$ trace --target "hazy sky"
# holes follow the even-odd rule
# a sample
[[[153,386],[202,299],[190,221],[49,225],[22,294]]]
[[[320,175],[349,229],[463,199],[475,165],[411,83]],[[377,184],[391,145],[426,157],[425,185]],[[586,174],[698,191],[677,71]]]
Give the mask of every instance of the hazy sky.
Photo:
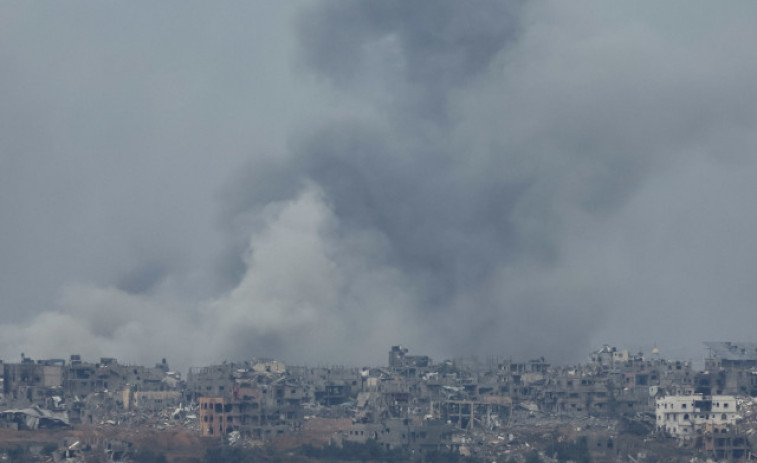
[[[270,355],[293,363],[383,364],[389,345],[400,343],[438,359],[462,355],[532,357],[544,355],[554,362],[579,361],[604,342],[635,350],[656,345],[668,356],[697,357],[703,340],[757,340],[757,108],[757,5],[753,2],[591,2],[471,0],[239,1],[0,2],[0,358],[13,361],[20,357],[114,356],[126,362],[153,363],[164,357],[178,367]]]

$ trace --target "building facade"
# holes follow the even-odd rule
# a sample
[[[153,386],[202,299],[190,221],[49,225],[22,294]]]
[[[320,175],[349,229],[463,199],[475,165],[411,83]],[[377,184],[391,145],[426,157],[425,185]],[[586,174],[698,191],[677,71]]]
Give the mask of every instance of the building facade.
[[[721,426],[734,424],[738,418],[737,401],[735,397],[722,395],[707,396],[699,394],[682,396],[667,396],[656,400],[656,424],[658,432],[663,432],[678,438],[691,438],[704,431],[706,427]]]

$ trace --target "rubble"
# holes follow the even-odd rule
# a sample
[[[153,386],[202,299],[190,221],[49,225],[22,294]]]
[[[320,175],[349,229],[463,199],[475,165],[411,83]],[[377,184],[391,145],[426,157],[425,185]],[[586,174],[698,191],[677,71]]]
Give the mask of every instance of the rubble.
[[[60,427],[70,427],[68,416],[67,412],[57,412],[44,409],[37,406],[33,406],[25,409],[9,409],[0,411],[0,419],[5,427],[28,430],[45,429]]]
[[[339,444],[374,442],[388,451],[403,450],[419,456],[432,452],[453,452],[489,461],[524,460],[538,450],[544,462],[554,458],[552,444],[584,446],[594,461],[649,461],[686,454],[689,458],[745,460],[751,458],[752,444],[757,444],[757,407],[751,396],[757,375],[757,348],[741,343],[707,343],[712,352],[705,371],[696,372],[688,362],[664,360],[655,352],[651,359],[606,345],[594,352],[586,365],[550,366],[543,357],[526,362],[490,359],[485,364],[468,358],[436,362],[424,355],[409,355],[409,349],[394,345],[389,351],[388,366],[355,368],[291,366],[269,358],[192,368],[184,381],[164,360],[153,367],[122,365],[114,358],[103,358],[97,363],[86,363],[76,354],[69,361],[51,360],[3,363],[3,396],[8,409],[0,412],[0,420],[7,428],[32,430],[56,426],[98,426],[102,428],[192,432],[236,446],[286,440]]]

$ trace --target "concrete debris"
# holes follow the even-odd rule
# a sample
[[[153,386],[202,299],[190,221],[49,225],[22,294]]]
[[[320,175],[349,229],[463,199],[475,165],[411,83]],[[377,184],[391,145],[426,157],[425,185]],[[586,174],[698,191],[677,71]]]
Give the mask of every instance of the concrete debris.
[[[103,427],[161,430],[187,430],[234,445],[252,445],[284,439],[335,443],[374,441],[385,449],[404,449],[418,456],[433,451],[449,451],[488,461],[523,461],[536,450],[544,461],[558,461],[559,452],[589,452],[593,461],[684,461],[750,459],[757,440],[757,370],[757,347],[742,343],[711,343],[705,371],[695,371],[689,362],[664,360],[655,352],[650,358],[606,345],[591,354],[589,363],[566,367],[549,365],[543,357],[522,363],[506,359],[491,359],[484,364],[468,358],[434,362],[427,356],[409,354],[409,349],[396,345],[389,350],[388,367],[317,367],[291,366],[270,358],[191,368],[185,380],[164,361],[152,367],[124,365],[109,357],[90,364],[74,354],[69,361],[49,360],[3,364],[4,402],[10,408],[0,412],[0,423],[7,428],[36,430],[48,427],[99,425]]]
[[[25,409],[11,409],[0,411],[0,420],[2,420],[6,427],[13,427],[17,429],[33,430],[66,427],[70,427],[68,416],[66,412],[57,412],[43,409],[37,406],[33,406]]]

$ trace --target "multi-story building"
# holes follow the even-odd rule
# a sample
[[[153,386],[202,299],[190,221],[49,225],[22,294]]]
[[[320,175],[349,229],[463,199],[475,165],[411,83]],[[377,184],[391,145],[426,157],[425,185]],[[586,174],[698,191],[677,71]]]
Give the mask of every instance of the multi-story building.
[[[695,394],[684,396],[667,396],[656,400],[656,424],[658,432],[667,433],[674,437],[686,439],[694,437],[708,426],[720,426],[734,424],[738,418],[737,401],[734,396],[719,395],[707,396],[700,394]]]
[[[267,439],[277,435],[288,434],[301,428],[304,418],[304,410],[301,403],[302,397],[297,386],[284,383],[262,385],[247,381],[240,381],[234,385],[232,394],[221,397],[201,397],[197,398],[199,409],[198,414],[202,436],[223,436],[237,430],[242,436],[255,439]]]
[[[51,394],[61,394],[62,379],[64,368],[64,360],[40,360],[36,362],[29,358],[23,358],[21,363],[7,363],[3,365],[4,388],[3,392],[8,401],[18,404],[34,404],[46,406]]]

